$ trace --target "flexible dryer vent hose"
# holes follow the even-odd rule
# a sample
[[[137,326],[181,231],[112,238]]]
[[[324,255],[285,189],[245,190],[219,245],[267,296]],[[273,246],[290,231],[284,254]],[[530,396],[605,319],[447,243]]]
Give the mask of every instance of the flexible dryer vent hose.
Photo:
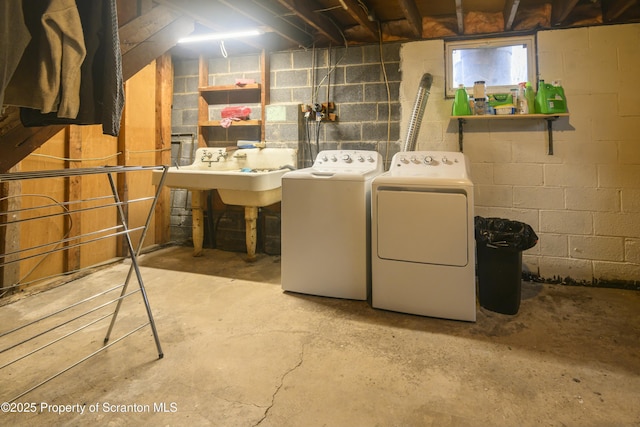
[[[429,73],[425,73],[422,78],[419,87],[409,124],[408,130],[403,149],[403,151],[415,151],[416,143],[425,109],[428,99],[433,79],[432,75]]]

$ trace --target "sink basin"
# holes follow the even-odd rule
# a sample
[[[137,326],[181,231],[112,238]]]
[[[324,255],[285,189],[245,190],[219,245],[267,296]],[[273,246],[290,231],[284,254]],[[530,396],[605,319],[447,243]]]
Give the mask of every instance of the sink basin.
[[[228,204],[240,205],[265,206],[280,200],[262,200],[265,195],[250,194],[256,192],[263,192],[281,188],[281,177],[288,171],[295,168],[297,162],[295,149],[285,148],[260,148],[243,149],[227,152],[225,148],[197,148],[196,157],[192,165],[177,167],[170,167],[167,172],[164,185],[170,187],[194,190],[204,190],[217,189],[223,201]],[[154,171],[153,183],[157,185],[163,171]],[[235,196],[234,192],[242,193]]]
[[[203,231],[203,191],[216,189],[225,204],[245,206],[247,252],[250,260],[255,260],[256,239],[256,221],[258,207],[267,206],[280,201],[282,197],[281,178],[287,171],[295,169],[297,162],[296,149],[286,148],[249,148],[229,150],[225,148],[197,148],[194,163],[188,166],[170,167],[166,173],[164,186],[192,190],[192,207],[194,256],[202,255]],[[163,171],[153,171],[152,184],[159,184]]]

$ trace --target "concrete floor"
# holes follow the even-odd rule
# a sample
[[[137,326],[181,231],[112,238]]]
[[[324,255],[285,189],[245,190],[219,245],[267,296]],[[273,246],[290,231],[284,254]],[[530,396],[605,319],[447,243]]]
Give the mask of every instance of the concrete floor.
[[[242,254],[205,249],[203,257],[191,258],[191,247],[169,247],[141,256],[142,272],[165,358],[159,359],[149,325],[17,400],[11,409],[22,413],[0,413],[1,425],[220,426],[640,426],[640,292],[524,283],[522,306],[516,316],[501,315],[478,307],[478,322],[471,323],[421,317],[372,309],[367,303],[284,293],[280,290],[280,257],[260,255],[256,263],[246,263]],[[1,400],[5,400],[101,347],[107,326],[104,320],[41,352],[0,371]],[[126,262],[103,269],[75,282],[0,307],[2,329],[123,281],[130,265]],[[110,341],[144,321],[146,315],[138,293],[125,300]]]

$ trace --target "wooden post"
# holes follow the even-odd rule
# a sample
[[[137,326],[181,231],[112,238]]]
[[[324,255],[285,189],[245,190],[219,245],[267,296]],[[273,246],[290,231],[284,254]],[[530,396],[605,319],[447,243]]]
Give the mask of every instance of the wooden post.
[[[71,125],[66,128],[65,154],[68,159],[82,159],[82,131],[80,127],[76,125]],[[81,225],[82,215],[74,212],[81,207],[72,203],[68,205],[68,217],[71,221],[65,221],[65,234],[70,238],[76,237],[82,234]],[[65,187],[65,202],[76,201],[82,199],[82,176],[71,176],[66,178]],[[65,251],[65,268],[66,272],[74,271],[80,269],[81,265],[81,253],[79,245],[74,247],[67,247]],[[77,167],[78,163],[67,159],[66,167],[70,169]],[[68,246],[72,243],[78,243],[69,241],[64,245]]]
[[[252,262],[256,260],[257,232],[257,226],[258,208],[254,206],[245,206],[245,223],[246,227],[245,234],[247,253],[248,257],[248,261]]]
[[[0,291],[0,297],[15,292],[18,288],[10,288],[12,285],[17,284],[20,279],[20,264],[15,262],[3,266],[1,265],[17,259],[17,255],[9,256],[5,256],[5,254],[20,250],[20,226],[17,224],[6,224],[16,218],[5,215],[0,215],[0,252],[3,256],[0,265],[0,287],[9,289]],[[0,212],[7,212],[19,210],[21,206],[21,185],[20,181],[12,181],[0,183]],[[20,168],[20,163],[12,168],[8,172],[17,172]]]
[[[204,236],[204,209],[206,209],[206,196],[204,190],[192,190],[191,193],[192,221],[192,238],[194,247],[193,256],[197,257],[202,255]]]
[[[261,95],[261,142],[265,142],[266,114],[266,107],[270,102],[270,59],[269,54],[262,50],[261,57],[261,86],[262,84]]]
[[[170,165],[171,159],[171,117],[173,89],[173,66],[170,54],[164,54],[156,60],[156,156],[156,165]],[[170,188],[164,187],[161,192],[155,210],[155,241],[158,245],[170,241]]]
[[[199,93],[198,100],[198,147],[207,147],[207,134],[205,126],[200,126],[201,123],[208,121],[208,103]],[[208,73],[209,69],[208,64],[208,59],[202,55],[199,56],[199,79],[198,84],[199,88],[205,87],[209,86],[208,79]]]

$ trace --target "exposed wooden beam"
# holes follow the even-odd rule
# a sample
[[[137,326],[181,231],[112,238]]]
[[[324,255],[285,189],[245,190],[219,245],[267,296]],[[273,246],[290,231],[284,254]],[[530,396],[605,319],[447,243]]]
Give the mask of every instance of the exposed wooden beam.
[[[120,26],[121,26],[141,15],[148,12],[153,6],[153,0],[117,0],[117,18]]]
[[[422,38],[422,18],[415,2],[415,0],[399,0],[399,6],[403,14],[406,18],[409,24],[409,26],[413,35],[418,38]]]
[[[344,42],[343,38],[338,29],[325,15],[316,12],[311,8],[306,0],[277,0],[279,4],[286,8],[291,12],[295,14],[307,24],[323,35],[333,43],[337,44],[341,44]]]
[[[560,25],[566,19],[577,4],[580,0],[553,0],[552,4],[551,21],[551,25],[554,26]]]
[[[256,4],[250,0],[218,0],[223,4],[258,23],[267,27],[282,37],[299,46],[305,47],[311,45],[312,41],[311,35],[290,24],[290,23],[269,12],[261,7],[256,7]]]
[[[505,0],[505,6],[503,11],[504,21],[504,30],[507,31],[511,30],[517,13],[520,2],[520,0]]]
[[[463,34],[464,32],[464,12],[462,4],[462,0],[455,0],[456,10],[456,16],[458,27],[458,34]]]
[[[226,7],[208,0],[156,0],[157,2],[180,12],[184,15],[190,17],[202,25],[214,31],[228,31],[230,24],[236,29],[244,25],[235,18],[229,20],[229,9]],[[262,46],[254,41],[250,38],[240,40],[246,45],[258,49],[262,49]],[[246,27],[255,25],[247,19]]]
[[[636,0],[612,0],[609,2],[602,2],[603,16],[603,20],[606,22],[610,22],[615,20],[618,18],[629,9],[639,2]]]
[[[3,125],[2,128],[3,132],[0,138],[0,169],[0,173],[6,172],[57,133],[65,128],[61,125],[57,125],[42,127],[35,127],[25,128],[20,121],[19,116],[19,108],[13,107],[7,107],[7,119],[0,121],[0,123],[10,122],[10,129],[6,133]]]
[[[373,22],[369,20],[369,17],[358,3],[356,0],[338,0],[347,13],[361,26],[365,29],[368,34],[374,38],[378,38],[377,30],[377,26]]]
[[[185,17],[180,17],[155,33],[142,40],[134,47],[130,49],[122,57],[122,66],[123,78],[125,81],[134,75],[151,62],[177,44],[177,40],[192,33],[194,29],[194,22],[191,18]],[[133,24],[141,18],[138,18],[131,23]],[[141,30],[145,30],[148,28],[143,26]]]
[[[148,13],[140,16],[119,28],[119,35],[121,50],[121,54],[124,55],[130,50],[137,46],[162,29],[177,19],[182,15],[179,12],[167,7],[161,5],[154,8]]]

